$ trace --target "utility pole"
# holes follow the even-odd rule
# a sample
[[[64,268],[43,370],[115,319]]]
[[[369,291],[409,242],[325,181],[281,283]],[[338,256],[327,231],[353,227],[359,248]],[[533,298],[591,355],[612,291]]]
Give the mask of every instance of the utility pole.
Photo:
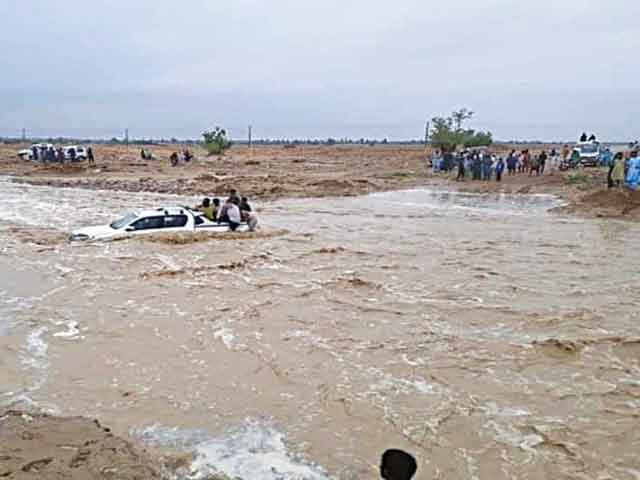
[[[22,128],[22,142],[25,143],[26,143],[26,129],[24,128]]]
[[[248,127],[248,147],[251,148],[252,146],[252,127],[250,124]]]
[[[428,121],[426,122],[425,131],[425,148],[428,144],[429,140],[430,122]]]
[[[127,127],[125,130],[125,141],[127,152],[128,154],[129,148],[129,131]]]

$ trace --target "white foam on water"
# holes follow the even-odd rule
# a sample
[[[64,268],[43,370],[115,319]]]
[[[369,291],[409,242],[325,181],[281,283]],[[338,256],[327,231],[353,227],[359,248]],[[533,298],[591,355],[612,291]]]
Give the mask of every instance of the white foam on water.
[[[130,192],[106,191],[75,188],[63,188],[22,184],[13,182],[10,177],[0,177],[0,218],[13,223],[53,228],[67,231],[78,227],[110,222],[117,216],[131,209],[154,208],[161,204],[178,205],[193,202],[186,197],[176,195],[141,192]]]
[[[233,348],[233,341],[235,340],[235,336],[232,331],[228,328],[222,328],[214,332],[214,338],[219,339],[223,342],[227,349],[232,350]]]
[[[130,431],[133,436],[152,446],[194,450],[196,456],[191,466],[187,478],[191,480],[205,480],[215,475],[224,475],[232,479],[251,480],[255,479],[268,480],[326,480],[330,478],[322,468],[291,455],[286,446],[284,434],[276,429],[271,423],[256,419],[248,418],[240,425],[230,429],[215,438],[202,429],[183,429],[175,427],[164,427],[157,424]]]
[[[197,456],[191,467],[191,479],[205,479],[212,475],[223,474],[231,478],[275,480],[325,480],[329,478],[320,467],[306,463],[294,458],[288,453],[285,442],[284,435],[272,426],[249,418],[244,424],[227,432],[223,436],[204,443],[196,448]]]
[[[39,327],[28,334],[22,350],[21,360],[24,367],[28,369],[34,369],[40,371],[45,370],[49,367],[48,350],[48,345],[43,337],[48,331],[48,327]]]
[[[415,392],[423,394],[431,394],[436,393],[436,385],[429,383],[422,377],[416,377],[411,379],[395,377],[375,367],[370,367],[365,370],[370,375],[380,380],[377,383],[369,384],[369,392],[378,392],[390,391],[405,394],[410,394]]]
[[[67,322],[63,321],[61,322],[55,322],[58,326],[62,325],[66,326],[66,330],[64,331],[57,332],[52,335],[55,337],[61,337],[71,339],[77,339],[80,333],[78,326],[78,322],[74,321],[69,321]]]
[[[185,450],[194,448],[198,445],[210,440],[211,436],[208,432],[198,429],[185,429],[177,427],[168,427],[157,424],[153,424],[145,427],[131,429],[130,434],[134,437],[139,439],[150,446],[173,448]]]
[[[500,407],[494,402],[488,402],[483,406],[478,406],[479,409],[484,410],[486,414],[490,416],[503,417],[511,417],[528,416],[532,414],[527,410],[522,408],[512,407]]]
[[[9,391],[4,394],[6,400],[1,405],[10,405],[17,404],[35,407],[40,410],[50,414],[59,414],[60,410],[57,405],[50,403],[43,403],[37,402],[30,396],[35,392],[39,390],[48,380],[48,369],[49,365],[48,346],[45,337],[49,329],[43,326],[30,331],[27,336],[20,352],[20,360],[24,369],[33,375],[32,383],[21,391],[17,392]]]
[[[504,425],[493,420],[491,420],[485,423],[484,427],[493,431],[495,440],[506,445],[519,448],[530,453],[536,453],[534,447],[544,442],[543,437],[537,434],[529,433],[524,433],[510,425]]]

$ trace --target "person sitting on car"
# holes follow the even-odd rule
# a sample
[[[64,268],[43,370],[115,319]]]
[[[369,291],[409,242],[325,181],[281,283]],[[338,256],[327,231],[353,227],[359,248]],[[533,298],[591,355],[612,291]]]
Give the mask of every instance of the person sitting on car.
[[[242,197],[241,200],[240,207],[241,217],[242,221],[247,222],[250,227],[250,231],[254,231],[257,224],[257,217],[253,211],[251,206],[248,201],[248,197]]]
[[[222,207],[218,216],[218,223],[222,223],[224,222],[228,223],[230,231],[235,231],[241,223],[241,216],[239,207],[231,201],[231,198],[229,198]]]
[[[229,196],[227,201],[231,201],[233,203],[237,206],[240,207],[241,203],[241,199],[236,189],[231,189],[229,192]]]
[[[207,219],[211,221],[216,221],[216,210],[211,204],[211,200],[207,197],[203,199],[203,200],[201,205],[194,208],[200,210]]]
[[[218,214],[221,209],[220,203],[220,199],[216,198],[214,198],[212,202],[213,204],[214,213],[213,217],[214,220],[218,218]]]
[[[242,197],[240,203],[239,207],[242,213],[243,212],[250,212],[253,210],[248,202],[248,198],[246,197]]]

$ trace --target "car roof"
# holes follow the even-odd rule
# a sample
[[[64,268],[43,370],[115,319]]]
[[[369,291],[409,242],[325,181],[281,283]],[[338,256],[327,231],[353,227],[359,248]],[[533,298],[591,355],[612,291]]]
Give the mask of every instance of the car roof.
[[[189,209],[185,207],[173,206],[169,206],[167,207],[162,207],[155,209],[148,209],[137,212],[137,216],[140,217],[154,216],[163,215],[176,215],[187,214],[189,211]]]

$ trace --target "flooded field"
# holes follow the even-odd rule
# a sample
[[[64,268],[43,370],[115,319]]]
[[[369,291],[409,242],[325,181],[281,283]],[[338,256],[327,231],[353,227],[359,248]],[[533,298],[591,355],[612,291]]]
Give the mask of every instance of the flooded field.
[[[217,471],[232,477],[277,479],[374,478],[380,453],[391,446],[407,449],[419,459],[419,478],[442,479],[640,479],[640,285],[639,224],[616,221],[575,219],[548,212],[558,202],[545,195],[484,195],[422,190],[383,193],[360,197],[285,200],[258,206],[264,230],[255,236],[204,237],[193,243],[167,237],[74,245],[64,241],[70,228],[107,222],[131,207],[195,203],[195,198],[27,186],[0,181],[0,405],[30,404],[60,415],[88,415],[157,450],[196,452],[187,478],[203,478]]]

